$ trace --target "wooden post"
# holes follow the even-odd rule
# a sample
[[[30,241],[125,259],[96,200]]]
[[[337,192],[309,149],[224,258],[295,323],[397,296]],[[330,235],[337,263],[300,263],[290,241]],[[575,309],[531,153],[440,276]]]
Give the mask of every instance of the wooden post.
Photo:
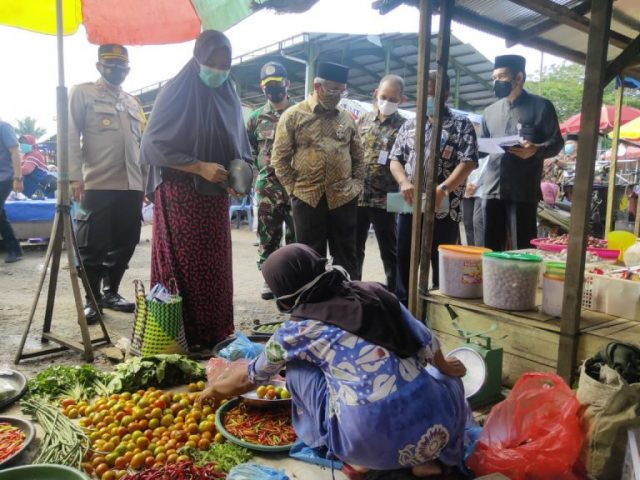
[[[590,211],[590,203],[598,138],[599,123],[605,76],[609,33],[613,0],[604,0],[593,3],[589,33],[582,104],[582,117],[577,155],[576,174],[572,204],[571,221],[569,233],[569,243],[562,315],[560,326],[560,338],[558,356],[558,373],[571,385],[576,372],[577,350],[579,341],[581,313],[581,302],[583,286],[587,229]]]
[[[416,160],[414,180],[415,191],[413,208],[409,290],[409,309],[415,317],[418,313],[418,279],[420,252],[422,202],[425,150],[425,129],[427,118],[426,112],[428,77],[431,49],[430,43],[431,39],[431,24],[433,8],[432,0],[420,0],[419,39],[416,110],[416,137],[415,142]]]
[[[624,84],[622,81],[620,87],[616,90],[614,123],[609,174],[606,211],[605,236],[614,228],[615,220],[614,216],[617,211],[617,205],[614,204],[616,196],[615,195],[618,151],[620,126],[624,92]]]
[[[427,294],[428,288],[433,232],[435,224],[435,194],[438,178],[437,178],[443,120],[443,115],[445,100],[444,78],[447,73],[448,67],[452,15],[454,6],[454,0],[443,0],[440,4],[440,20],[437,51],[436,57],[437,71],[432,130],[426,176],[426,200],[424,216],[422,220],[422,243],[420,277],[418,295]],[[422,320],[424,302],[420,301],[418,309],[418,318]]]

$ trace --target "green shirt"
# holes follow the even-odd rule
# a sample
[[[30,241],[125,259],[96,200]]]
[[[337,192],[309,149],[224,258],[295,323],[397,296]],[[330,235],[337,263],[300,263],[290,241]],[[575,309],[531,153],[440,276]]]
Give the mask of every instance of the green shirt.
[[[387,193],[398,191],[398,185],[391,173],[389,154],[394,144],[398,131],[406,120],[397,112],[381,121],[377,112],[373,111],[365,114],[358,119],[357,125],[363,144],[365,173],[363,190],[359,197],[358,206],[363,207],[372,207],[386,209],[387,199]]]
[[[276,111],[268,100],[266,104],[252,112],[247,123],[247,130],[252,150],[254,161],[259,173],[256,182],[256,190],[260,190],[266,187],[284,190],[277,178],[273,167],[271,164],[271,157],[276,128],[281,115],[286,109],[280,111]],[[289,98],[289,106],[295,104]]]

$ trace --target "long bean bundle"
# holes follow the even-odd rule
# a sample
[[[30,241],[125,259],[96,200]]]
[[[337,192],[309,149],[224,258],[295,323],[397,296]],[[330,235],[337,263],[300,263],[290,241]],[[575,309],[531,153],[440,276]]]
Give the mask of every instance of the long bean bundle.
[[[59,464],[81,469],[81,463],[89,448],[90,443],[89,439],[82,429],[62,414],[58,407],[41,398],[33,397],[21,402],[23,410],[34,418],[42,427],[44,431],[44,438],[41,444],[37,458],[32,462],[35,464]]]

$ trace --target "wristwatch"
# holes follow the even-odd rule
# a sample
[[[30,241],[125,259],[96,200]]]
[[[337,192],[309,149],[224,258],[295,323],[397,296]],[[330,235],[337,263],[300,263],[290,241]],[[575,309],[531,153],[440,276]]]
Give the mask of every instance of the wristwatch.
[[[23,181],[23,177],[21,176],[14,176],[13,179],[15,181]]]
[[[444,183],[439,185],[438,184],[438,188],[440,188],[444,193],[448,194],[449,192],[449,188]]]

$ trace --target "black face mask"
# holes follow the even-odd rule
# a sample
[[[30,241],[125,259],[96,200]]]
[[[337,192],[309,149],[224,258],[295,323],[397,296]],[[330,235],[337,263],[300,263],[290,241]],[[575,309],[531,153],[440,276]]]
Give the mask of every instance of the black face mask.
[[[494,80],[494,93],[497,98],[503,98],[508,97],[512,90],[512,85],[510,81]]]
[[[102,69],[101,74],[106,81],[113,85],[119,86],[123,83],[128,73],[128,69],[121,68],[117,67],[113,67],[102,65]]]
[[[271,102],[275,103],[279,103],[285,99],[287,92],[286,86],[276,86],[270,85],[265,87],[265,95]]]

